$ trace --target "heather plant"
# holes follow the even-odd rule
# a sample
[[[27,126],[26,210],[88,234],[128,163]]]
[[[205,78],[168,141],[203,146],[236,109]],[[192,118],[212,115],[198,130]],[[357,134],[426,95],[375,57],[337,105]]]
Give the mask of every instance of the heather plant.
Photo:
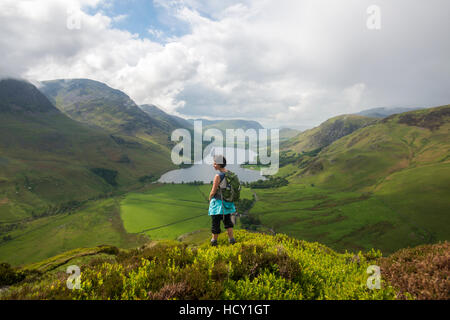
[[[372,253],[355,255],[348,253],[340,254],[322,245],[294,239],[281,234],[273,236],[239,230],[234,234],[238,244],[230,245],[223,239],[219,239],[219,247],[210,247],[207,242],[195,248],[176,241],[166,241],[115,255],[114,260],[98,261],[81,267],[81,289],[69,290],[66,286],[67,275],[63,278],[61,273],[42,279],[37,282],[13,286],[2,298],[27,299],[177,299],[354,299],[395,299],[396,291],[382,279],[381,290],[372,290],[367,287],[367,267],[375,262],[376,254]]]
[[[400,292],[399,299],[409,299],[413,298],[423,300],[450,300],[450,243],[446,241],[442,243],[431,245],[423,245],[413,248],[403,249],[388,257],[380,259],[380,265],[382,273],[385,277]]]

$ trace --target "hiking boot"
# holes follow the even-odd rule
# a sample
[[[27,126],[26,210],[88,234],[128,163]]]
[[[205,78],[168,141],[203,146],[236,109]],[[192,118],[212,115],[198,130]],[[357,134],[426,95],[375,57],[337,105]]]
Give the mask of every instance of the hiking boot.
[[[233,245],[233,244],[237,243],[236,242],[235,238],[231,238],[233,239],[229,239],[229,243]]]
[[[211,246],[217,246],[218,244],[217,240],[211,240]]]

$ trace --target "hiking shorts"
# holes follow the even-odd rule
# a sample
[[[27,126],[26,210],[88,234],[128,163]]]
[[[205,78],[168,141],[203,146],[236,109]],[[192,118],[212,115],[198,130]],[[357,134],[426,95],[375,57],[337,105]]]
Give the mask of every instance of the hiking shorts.
[[[228,214],[224,215],[211,215],[212,221],[212,228],[211,230],[213,234],[220,234],[221,232],[220,223],[223,219],[225,229],[232,228],[234,227],[233,223],[231,219],[231,214]]]

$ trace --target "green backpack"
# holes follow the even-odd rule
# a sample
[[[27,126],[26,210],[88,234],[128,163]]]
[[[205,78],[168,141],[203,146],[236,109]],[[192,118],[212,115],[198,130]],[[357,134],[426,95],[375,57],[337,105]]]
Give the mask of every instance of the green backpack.
[[[239,200],[240,198],[241,185],[237,175],[231,171],[227,171],[223,180],[220,182],[219,187],[222,197],[222,199],[228,202],[235,202]]]

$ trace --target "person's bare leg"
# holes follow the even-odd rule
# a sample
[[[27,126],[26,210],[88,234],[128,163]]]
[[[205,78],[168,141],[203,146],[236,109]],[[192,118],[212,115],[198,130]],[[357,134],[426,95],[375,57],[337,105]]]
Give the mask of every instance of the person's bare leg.
[[[210,240],[217,240],[219,235],[220,234],[212,234],[212,239]]]

